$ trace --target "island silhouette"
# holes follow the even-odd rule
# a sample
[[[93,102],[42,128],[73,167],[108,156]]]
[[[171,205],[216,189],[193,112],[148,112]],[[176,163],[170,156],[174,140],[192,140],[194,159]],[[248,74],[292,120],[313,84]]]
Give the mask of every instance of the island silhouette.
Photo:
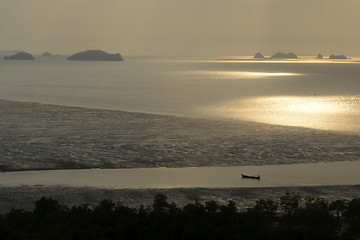
[[[330,55],[329,59],[349,59],[344,55]]]
[[[15,54],[10,56],[5,56],[4,59],[7,60],[34,60],[35,58],[30,54],[26,52],[19,52]]]
[[[296,54],[292,53],[293,52],[287,53],[277,52],[277,53],[270,57],[271,58],[297,58]]]
[[[44,52],[42,55],[42,57],[52,57],[52,54],[49,52]]]
[[[260,59],[266,58],[259,52],[255,54],[254,57],[255,58],[259,58],[257,59],[262,58]]]
[[[76,53],[67,58],[67,60],[89,61],[123,61],[123,60],[122,56],[118,53],[114,54],[106,53],[105,51],[99,50],[86,50],[88,51],[80,52]]]

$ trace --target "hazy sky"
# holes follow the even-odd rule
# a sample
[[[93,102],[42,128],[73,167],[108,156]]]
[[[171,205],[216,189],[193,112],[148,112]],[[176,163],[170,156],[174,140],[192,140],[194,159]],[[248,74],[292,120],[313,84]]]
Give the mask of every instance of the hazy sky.
[[[299,55],[334,54],[345,54],[351,56],[360,56],[360,35],[359,26],[360,0],[0,0],[0,50],[24,50],[34,54],[49,51],[56,54],[68,54],[82,50],[93,49],[100,49],[111,52],[119,52],[126,55],[252,55],[259,51],[266,55],[271,55],[278,51],[292,51]]]

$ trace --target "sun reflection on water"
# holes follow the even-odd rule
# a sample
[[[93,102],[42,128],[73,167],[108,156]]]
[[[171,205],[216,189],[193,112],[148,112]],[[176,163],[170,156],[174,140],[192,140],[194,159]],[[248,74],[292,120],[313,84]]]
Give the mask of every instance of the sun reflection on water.
[[[268,77],[298,76],[303,74],[296,73],[280,72],[258,72],[238,71],[188,71],[187,73],[194,75],[197,75],[209,77],[233,78],[239,78],[239,79],[243,78],[248,79],[252,79]]]
[[[360,133],[360,96],[274,96],[272,97],[265,97],[243,98],[221,104],[221,105],[206,107],[204,111],[219,117],[266,123],[270,124],[292,126],[298,126],[319,129],[341,131],[350,131]]]
[[[315,97],[271,97],[259,99],[258,104],[264,105],[266,103],[271,104],[273,111],[295,114],[336,114],[341,113],[346,111],[342,103],[337,101],[339,99],[330,99]]]

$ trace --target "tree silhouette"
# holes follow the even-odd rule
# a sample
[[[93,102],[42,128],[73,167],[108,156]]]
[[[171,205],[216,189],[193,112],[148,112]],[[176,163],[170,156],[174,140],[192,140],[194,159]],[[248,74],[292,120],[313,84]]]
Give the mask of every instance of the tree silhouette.
[[[280,198],[280,204],[285,213],[289,214],[293,214],[295,210],[299,207],[299,202],[301,198],[300,194],[292,192],[293,193],[287,192]]]
[[[60,204],[58,201],[51,198],[41,197],[40,199],[35,202],[34,214],[37,216],[42,217],[58,211],[62,211],[66,209],[66,207],[65,206]]]
[[[347,204],[345,200],[336,200],[332,202],[331,202],[329,206],[329,209],[333,212],[334,212],[337,217],[338,218],[343,215],[347,207]]]
[[[153,204],[153,208],[154,212],[162,213],[166,211],[168,209],[169,205],[169,203],[167,201],[167,196],[165,194],[159,193],[154,196]]]
[[[360,238],[360,198],[352,199],[348,204],[342,200],[337,200],[330,203],[321,198],[308,197],[304,198],[295,193],[285,193],[278,201],[258,199],[252,208],[238,210],[234,201],[229,201],[227,205],[220,205],[215,201],[198,202],[190,203],[182,207],[177,207],[175,203],[169,203],[166,195],[159,193],[154,196],[152,208],[146,208],[142,206],[138,209],[128,207],[109,199],[102,200],[94,207],[84,204],[68,208],[51,198],[43,197],[36,201],[33,212],[13,208],[9,213],[0,216],[0,240],[15,239],[51,239],[55,240],[70,239],[86,240],[105,239],[196,239],[218,240],[229,239],[302,239],[351,240]],[[282,208],[278,210],[277,201]]]

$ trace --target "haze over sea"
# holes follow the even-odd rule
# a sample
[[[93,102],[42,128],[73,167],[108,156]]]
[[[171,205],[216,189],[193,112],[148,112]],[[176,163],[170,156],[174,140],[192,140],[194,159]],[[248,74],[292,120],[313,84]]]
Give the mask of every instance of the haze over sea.
[[[49,59],[38,57],[37,61],[0,61],[0,95],[2,99],[92,108],[182,116],[210,119],[243,120],[289,126],[299,126],[309,128],[360,133],[360,62],[353,58],[349,60],[318,60],[311,57],[304,57],[297,60],[275,61],[262,60],[256,61],[248,57],[184,58],[127,57],[124,62],[70,62],[61,57]]]

